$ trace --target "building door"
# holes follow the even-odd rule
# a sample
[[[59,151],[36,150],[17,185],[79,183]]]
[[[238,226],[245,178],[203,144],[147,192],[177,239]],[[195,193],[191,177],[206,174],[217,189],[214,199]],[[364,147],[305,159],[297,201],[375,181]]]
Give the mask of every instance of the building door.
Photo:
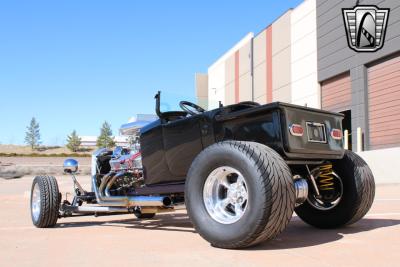
[[[343,127],[343,131],[348,129],[349,135],[349,139],[348,146],[351,151],[352,143],[351,112],[351,81],[349,73],[345,73],[337,76],[325,81],[321,85],[321,105],[322,109],[335,112],[339,112],[345,115],[344,119],[342,123]]]
[[[369,141],[370,149],[376,149],[400,146],[400,128],[399,124],[400,118],[400,56],[397,56],[368,68],[368,103]]]
[[[335,112],[343,112],[351,109],[351,82],[349,73],[345,73],[337,76],[325,81],[321,85],[321,91],[322,109]]]

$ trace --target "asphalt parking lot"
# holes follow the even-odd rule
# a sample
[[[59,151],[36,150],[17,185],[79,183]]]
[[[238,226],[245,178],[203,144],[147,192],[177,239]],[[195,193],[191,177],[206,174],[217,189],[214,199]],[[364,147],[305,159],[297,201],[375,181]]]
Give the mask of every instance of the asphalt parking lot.
[[[109,266],[190,266],[351,266],[400,266],[400,185],[378,185],[375,201],[371,210],[363,220],[347,228],[331,230],[318,230],[305,224],[295,216],[285,231],[274,240],[246,250],[225,250],[213,248],[195,232],[184,210],[166,214],[157,215],[153,220],[139,221],[132,215],[101,216],[97,217],[90,216],[59,219],[57,228],[45,229],[35,229],[31,223],[29,205],[29,194],[32,177],[25,177],[15,180],[0,180],[0,208],[1,212],[0,229],[0,266],[80,266],[84,265]],[[61,192],[71,191],[71,183],[69,177],[58,177]],[[80,178],[85,185],[89,184],[89,176]]]

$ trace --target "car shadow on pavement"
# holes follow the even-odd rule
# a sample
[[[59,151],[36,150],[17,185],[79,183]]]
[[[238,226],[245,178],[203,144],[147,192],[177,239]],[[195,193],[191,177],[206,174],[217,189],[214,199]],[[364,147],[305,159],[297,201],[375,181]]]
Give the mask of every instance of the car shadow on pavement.
[[[301,221],[298,217],[294,217],[286,229],[274,239],[261,244],[255,247],[249,248],[246,250],[275,250],[307,247],[319,245],[336,241],[341,239],[348,235],[356,234],[382,228],[399,225],[400,224],[400,220],[394,219],[370,218],[365,218],[350,226],[334,229],[319,229],[308,225]]]
[[[341,239],[347,235],[355,234],[370,231],[381,228],[399,225],[400,220],[394,219],[370,218],[365,218],[350,226],[336,229],[321,229],[315,228],[304,223],[297,217],[293,217],[292,221],[284,231],[274,239],[266,242],[254,247],[249,248],[246,250],[275,250],[315,246],[336,241]],[[92,221],[78,222],[66,222],[57,224],[56,228],[85,227],[96,226],[121,227],[137,229],[196,233],[191,222],[186,213],[167,213],[165,214],[159,214],[153,219],[142,220],[136,219],[132,214],[132,218],[116,219],[108,219]],[[110,218],[110,216],[105,216],[105,218]]]
[[[96,226],[121,227],[137,229],[155,230],[168,231],[172,231],[185,232],[196,233],[188,216],[186,213],[173,213],[169,214],[158,214],[152,219],[147,219],[143,220],[137,219],[132,213],[132,218],[127,219],[94,221],[80,222],[66,222],[57,224],[57,228],[83,227],[92,226]]]

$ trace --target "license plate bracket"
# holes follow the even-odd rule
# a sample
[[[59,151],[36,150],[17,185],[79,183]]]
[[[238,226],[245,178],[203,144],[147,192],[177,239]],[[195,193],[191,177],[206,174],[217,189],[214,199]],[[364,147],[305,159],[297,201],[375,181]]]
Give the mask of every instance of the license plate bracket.
[[[327,143],[327,137],[325,124],[321,123],[313,122],[306,122],[306,126],[308,139],[308,142],[317,143]]]

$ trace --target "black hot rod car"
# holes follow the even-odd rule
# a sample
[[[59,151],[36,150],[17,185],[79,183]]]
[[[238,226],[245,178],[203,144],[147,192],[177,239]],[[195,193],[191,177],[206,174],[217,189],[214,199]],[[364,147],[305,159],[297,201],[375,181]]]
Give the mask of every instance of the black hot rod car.
[[[132,213],[141,219],[150,219],[160,212],[174,211],[175,207],[185,204],[188,215],[198,233],[214,246],[224,248],[239,248],[251,246],[273,238],[285,229],[292,217],[293,211],[305,222],[319,228],[341,227],[358,221],[367,213],[373,202],[375,189],[374,178],[367,164],[355,153],[343,150],[342,135],[342,114],[276,102],[264,105],[253,102],[243,102],[207,111],[195,104],[185,101],[180,102],[181,111],[160,112],[160,92],[156,96],[156,112],[159,119],[142,128],[140,132],[140,151],[135,151],[125,148],[118,148],[113,151],[101,148],[92,155],[92,190],[85,191],[74,176],[79,164],[71,158],[64,162],[65,171],[71,173],[75,187],[74,201],[62,200],[55,177],[37,176],[33,181],[31,196],[31,212],[33,224],[38,227],[53,227],[59,218],[86,213]]]

